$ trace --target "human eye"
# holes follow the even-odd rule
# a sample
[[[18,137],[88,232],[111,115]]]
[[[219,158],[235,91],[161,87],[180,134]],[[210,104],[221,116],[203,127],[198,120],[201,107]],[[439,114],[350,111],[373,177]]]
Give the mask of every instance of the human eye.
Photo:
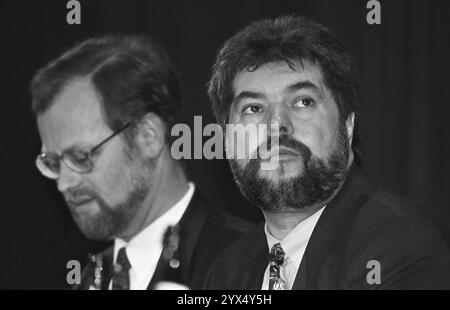
[[[293,106],[297,108],[308,108],[313,106],[316,104],[315,100],[309,97],[302,97],[304,98],[300,98],[296,99]]]
[[[70,160],[73,163],[77,165],[82,166],[89,162],[90,158],[90,155],[88,151],[78,150],[71,150],[71,151],[66,153],[65,156],[67,156]]]
[[[244,114],[253,114],[257,113],[262,112],[263,108],[261,106],[252,104],[253,105],[248,105],[243,108],[241,113]]]

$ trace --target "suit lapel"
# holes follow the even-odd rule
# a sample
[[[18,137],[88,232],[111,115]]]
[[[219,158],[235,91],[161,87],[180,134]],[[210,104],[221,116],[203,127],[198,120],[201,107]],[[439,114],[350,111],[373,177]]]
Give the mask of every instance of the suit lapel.
[[[147,289],[152,289],[157,282],[162,281],[171,281],[186,284],[187,279],[189,279],[191,260],[193,254],[198,240],[202,230],[205,224],[210,211],[206,203],[197,190],[195,190],[193,197],[179,223],[180,227],[180,243],[179,248],[181,275],[180,273],[170,276],[169,273],[170,269],[166,260],[162,255],[159,258],[155,272],[149,284]]]
[[[238,287],[245,289],[259,290],[261,289],[265,271],[269,262],[269,252],[266,237],[264,231],[264,223],[262,223],[253,230],[254,237],[248,239],[253,242],[247,246],[248,255],[246,257],[242,257],[242,265],[240,266],[242,275],[240,275],[240,282]]]
[[[181,257],[181,264],[184,264],[185,268],[185,272],[190,272],[191,260],[195,250],[202,231],[206,223],[211,210],[207,203],[197,190],[195,192],[193,198],[185,214],[180,221],[181,247],[180,245]]]
[[[319,275],[325,264],[329,267],[327,278],[320,280],[327,281],[325,287],[333,288],[337,285],[339,269],[337,268],[339,260],[343,255],[341,252],[345,249],[344,244],[348,239],[354,219],[357,215],[364,200],[367,199],[367,195],[361,195],[367,188],[365,180],[355,163],[350,170],[342,187],[337,194],[328,204],[316,225],[309,241],[306,249],[292,288],[293,290],[310,289],[317,289],[317,285],[319,281]]]
[[[114,246],[112,246],[103,252],[102,251],[103,258],[102,279],[102,290],[108,290],[109,288],[109,284],[111,281],[113,273],[113,266]]]

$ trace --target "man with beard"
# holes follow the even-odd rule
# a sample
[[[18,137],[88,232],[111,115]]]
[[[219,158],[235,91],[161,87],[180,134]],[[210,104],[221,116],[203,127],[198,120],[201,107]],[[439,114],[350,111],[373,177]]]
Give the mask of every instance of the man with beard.
[[[209,86],[209,94],[216,117],[222,125],[276,124],[279,130],[248,137],[250,141],[259,141],[254,148],[242,140],[231,146],[227,131],[227,150],[248,149],[249,158],[231,158],[230,163],[237,184],[244,196],[262,210],[266,221],[241,238],[222,255],[210,270],[204,287],[211,289],[371,289],[375,288],[392,289],[450,288],[450,251],[440,227],[422,208],[371,186],[361,173],[357,131],[359,120],[357,107],[359,102],[357,78],[349,55],[340,43],[321,25],[300,17],[285,17],[272,20],[264,20],[251,24],[226,42],[217,57]],[[265,150],[279,163],[276,169],[262,169],[262,164],[268,157],[261,150]]]
[[[181,93],[178,77],[163,50],[144,36],[107,36],[87,40],[77,45],[43,68],[35,75],[31,84],[32,101],[42,142],[42,153],[37,157],[36,164],[43,175],[56,181],[58,190],[63,194],[77,225],[86,237],[93,240],[114,240],[114,246],[95,256],[83,271],[82,282],[78,288],[93,289],[151,289],[159,281],[169,281],[183,284],[191,288],[199,288],[208,269],[217,256],[247,227],[246,223],[228,215],[210,205],[188,180],[181,163],[173,159],[170,152],[170,129],[175,122],[181,103]]]

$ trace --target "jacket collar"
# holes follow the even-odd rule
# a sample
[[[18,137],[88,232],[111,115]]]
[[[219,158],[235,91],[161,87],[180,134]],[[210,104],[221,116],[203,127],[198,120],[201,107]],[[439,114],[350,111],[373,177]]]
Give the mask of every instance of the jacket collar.
[[[351,232],[352,224],[360,209],[360,207],[368,197],[370,189],[367,181],[363,175],[360,168],[355,163],[351,167],[341,188],[334,198],[328,202],[326,207],[316,225],[309,241],[306,249],[292,288],[293,290],[306,289],[315,289],[319,274],[326,258],[332,256],[337,259],[343,256],[341,252],[345,249],[344,244]],[[331,281],[340,277],[329,277]],[[339,272],[337,267],[335,273]],[[331,288],[334,285],[330,284]]]
[[[168,261],[162,256],[159,258],[155,272],[148,286],[148,289],[152,289],[156,283],[163,280],[185,283],[189,277],[190,264],[192,256],[196,248],[197,242],[211,210],[208,207],[206,202],[197,189],[196,189],[192,198],[184,214],[179,223],[180,238],[178,254],[180,261],[181,270],[174,270],[168,266]]]

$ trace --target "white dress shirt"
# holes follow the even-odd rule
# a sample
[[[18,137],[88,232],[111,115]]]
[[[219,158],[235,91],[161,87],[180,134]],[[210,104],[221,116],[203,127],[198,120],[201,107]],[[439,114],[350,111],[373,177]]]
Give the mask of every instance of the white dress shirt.
[[[116,237],[114,243],[114,262],[115,264],[119,249],[126,246],[126,253],[131,266],[129,273],[130,279],[130,290],[146,290],[154,273],[163,248],[162,242],[164,234],[169,226],[177,225],[187,208],[193,196],[195,187],[193,183],[189,183],[189,188],[185,195],[172,207],[128,242]],[[111,290],[111,282],[110,287]]]
[[[290,290],[291,289],[308,243],[315,226],[326,206],[324,206],[306,219],[302,221],[281,241],[275,238],[270,232],[267,223],[265,225],[265,232],[269,248],[269,252],[274,244],[280,243],[286,255],[283,263],[280,269],[280,276],[284,281],[286,285],[286,289]],[[268,264],[265,272],[261,290],[268,290],[269,286],[269,279],[270,273]]]

